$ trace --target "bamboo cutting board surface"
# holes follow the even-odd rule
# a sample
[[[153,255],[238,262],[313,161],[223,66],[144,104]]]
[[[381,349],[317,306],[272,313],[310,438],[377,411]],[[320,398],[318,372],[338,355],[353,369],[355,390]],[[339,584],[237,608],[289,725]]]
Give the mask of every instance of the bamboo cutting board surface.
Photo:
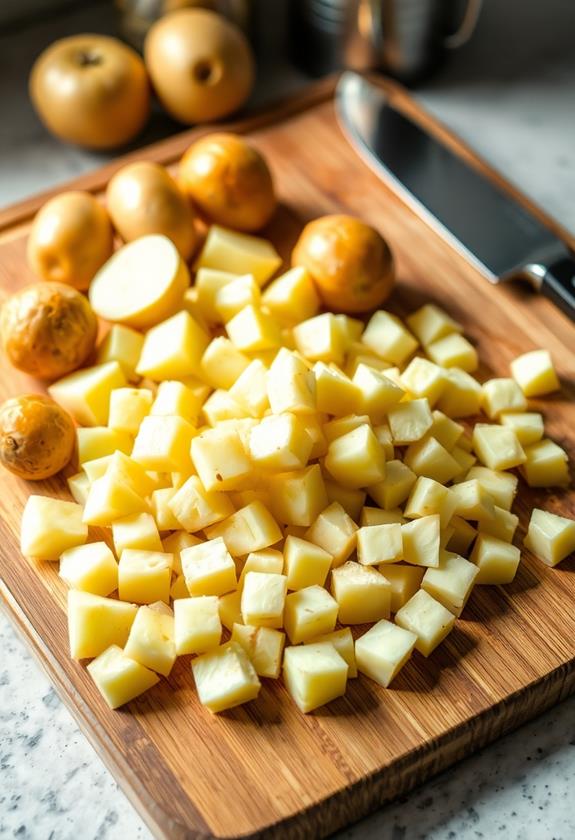
[[[19,556],[18,535],[21,510],[30,491],[68,497],[62,478],[31,485],[3,472],[0,498],[1,530],[0,555],[4,597],[10,611],[78,721],[123,788],[159,836],[167,838],[234,837],[319,837],[351,822],[562,699],[575,688],[575,562],[572,558],[553,571],[526,553],[514,583],[506,587],[476,587],[453,633],[427,660],[416,653],[387,691],[364,677],[350,681],[346,696],[304,717],[279,683],[267,680],[257,701],[214,718],[198,705],[187,656],[178,660],[170,678],[120,711],[111,712],[96,691],[84,667],[68,658],[64,587],[57,575],[57,564],[33,564]],[[562,392],[534,404],[544,412],[548,433],[575,458],[575,427],[572,401],[575,394],[575,326],[548,303],[519,288],[492,287],[374,176],[347,143],[335,121],[331,84],[322,83],[289,103],[232,126],[247,135],[270,160],[283,206],[266,232],[286,258],[304,221],[327,212],[350,212],[374,224],[389,241],[397,258],[399,282],[388,307],[401,315],[433,300],[462,322],[480,351],[483,378],[507,375],[512,357],[540,345],[551,350],[563,383]],[[26,202],[0,214],[0,288],[2,297],[34,279],[25,264],[25,240],[30,220],[46,196]],[[521,542],[533,505],[575,517],[574,493],[528,490],[522,485],[518,507]],[[206,130],[188,132],[130,156],[174,164],[189,143]],[[26,390],[41,390],[39,385],[2,362],[0,398]],[[73,186],[98,192],[125,159],[76,181]],[[448,136],[399,89],[391,88],[398,102],[439,133]],[[446,138],[467,156],[471,154],[452,138]]]

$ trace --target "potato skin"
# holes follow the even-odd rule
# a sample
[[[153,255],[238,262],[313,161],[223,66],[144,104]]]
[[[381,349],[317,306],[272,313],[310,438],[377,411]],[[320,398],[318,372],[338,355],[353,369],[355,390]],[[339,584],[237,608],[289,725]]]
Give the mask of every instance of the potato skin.
[[[179,181],[183,189],[202,213],[209,221],[244,232],[258,231],[268,223],[276,208],[277,203],[271,173],[262,155],[242,138],[232,134],[216,133],[200,139],[187,150],[181,161],[179,169]]]
[[[325,305],[330,309],[350,313],[362,313],[378,307],[387,299],[393,288],[395,277],[393,257],[388,245],[377,231],[357,218],[341,214],[321,217],[306,225],[292,253],[292,265],[305,267],[310,272]]]
[[[87,299],[80,292],[64,284],[41,282],[24,288],[7,299],[0,312],[0,334],[4,350],[12,364],[17,368],[36,377],[49,380],[58,378],[75,370],[83,364],[94,349],[98,326],[97,319]]]
[[[54,475],[66,466],[71,459],[75,448],[75,426],[71,417],[62,407],[44,395],[36,394],[26,394],[6,400],[0,407],[0,461],[4,467],[17,476],[30,480],[42,480]]]

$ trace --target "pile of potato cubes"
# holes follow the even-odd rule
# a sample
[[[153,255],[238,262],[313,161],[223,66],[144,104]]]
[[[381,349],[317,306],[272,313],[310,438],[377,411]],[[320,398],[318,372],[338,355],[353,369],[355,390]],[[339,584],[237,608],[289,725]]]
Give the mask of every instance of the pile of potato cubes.
[[[68,613],[71,656],[92,661],[87,668],[110,707],[119,707],[169,675],[177,657],[189,655],[200,702],[215,713],[256,698],[263,678],[283,678],[285,687],[303,713],[345,694],[347,681],[360,672],[386,688],[415,650],[427,657],[449,633],[475,585],[510,583],[517,572],[521,550],[512,543],[519,518],[511,511],[520,475],[531,487],[567,486],[567,453],[545,436],[542,415],[529,409],[527,399],[560,387],[548,352],[537,349],[513,361],[510,377],[476,382],[477,354],[457,323],[433,304],[425,305],[403,322],[388,311],[376,311],[366,325],[345,315],[322,311],[311,277],[297,266],[265,286],[281,261],[269,243],[216,228],[208,236],[185,307],[144,334],[119,323],[112,326],[100,349],[98,364],[54,383],[50,393],[77,418],[80,471],[68,480],[75,503],[31,495],[22,519],[22,553],[60,563],[60,575],[69,586]],[[575,522],[535,509],[524,545],[551,566],[575,549]],[[102,526],[104,538],[88,543],[88,526]],[[469,435],[458,419],[482,416]]]

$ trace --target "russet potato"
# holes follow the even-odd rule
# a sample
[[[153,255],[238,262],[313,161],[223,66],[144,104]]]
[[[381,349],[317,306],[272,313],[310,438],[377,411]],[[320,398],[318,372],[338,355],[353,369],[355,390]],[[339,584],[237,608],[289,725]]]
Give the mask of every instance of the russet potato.
[[[41,480],[56,474],[68,464],[74,452],[76,432],[72,418],[62,407],[52,400],[40,394],[28,394],[6,400],[0,407],[0,463],[12,473],[29,480]]]

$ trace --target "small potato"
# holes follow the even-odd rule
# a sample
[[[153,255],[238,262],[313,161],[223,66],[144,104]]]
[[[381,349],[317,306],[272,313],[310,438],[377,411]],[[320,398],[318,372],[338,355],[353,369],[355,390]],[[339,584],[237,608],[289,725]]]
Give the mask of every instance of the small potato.
[[[106,195],[108,210],[115,228],[123,239],[128,242],[148,234],[164,234],[174,243],[184,260],[188,260],[197,246],[198,235],[194,225],[194,214],[187,199],[165,168],[159,164],[146,161],[140,161],[124,167],[115,174],[109,183]]]
[[[48,201],[37,214],[32,225],[27,246],[27,259],[32,270],[44,280],[65,283],[82,290],[87,289],[96,272],[113,253],[113,229],[107,211],[93,196],[85,192],[74,191],[63,193]]]
[[[220,225],[244,232],[253,232],[259,230],[269,221],[275,210],[277,203],[271,173],[263,157],[241,137],[232,134],[218,133],[204,137],[192,145],[183,156],[179,170],[179,181],[183,189],[207,219]]]
[[[0,461],[5,468],[16,475],[29,480],[42,480],[54,475],[66,466],[73,455],[75,444],[75,426],[71,417],[62,407],[44,395],[36,394],[25,394],[8,400],[0,406]]]
[[[292,265],[306,267],[313,279],[319,293],[328,308],[349,313],[362,313],[378,307],[388,298],[393,288],[395,277],[393,256],[386,242],[375,229],[355,217],[343,215],[331,215],[318,218],[306,225],[292,253]]]
[[[69,286],[58,283],[37,283],[24,288],[7,299],[0,312],[0,334],[4,350],[12,364],[18,369],[42,379],[55,379],[74,371],[83,364],[94,349],[98,329],[97,319],[87,299],[79,292]]]

